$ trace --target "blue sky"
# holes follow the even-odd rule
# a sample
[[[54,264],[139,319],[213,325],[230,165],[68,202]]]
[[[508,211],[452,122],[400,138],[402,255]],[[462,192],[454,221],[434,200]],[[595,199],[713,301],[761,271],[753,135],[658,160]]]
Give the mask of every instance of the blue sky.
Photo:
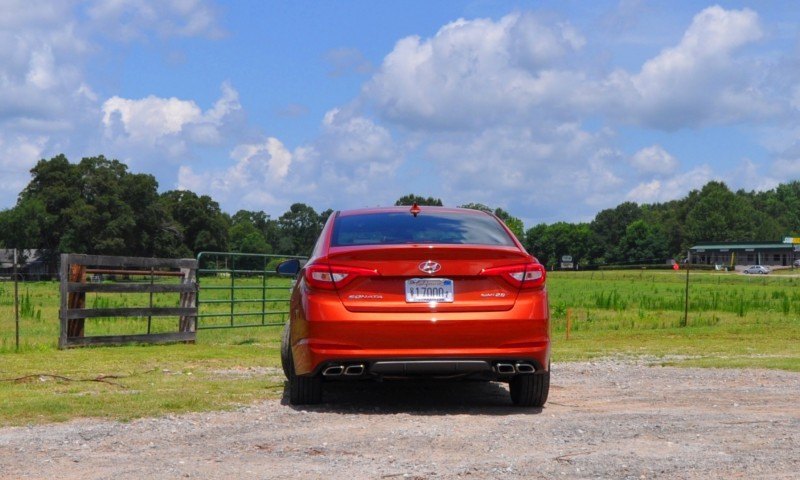
[[[508,210],[530,226],[542,222],[590,220],[600,210],[629,200],[641,203],[662,202],[681,197],[712,179],[726,181],[733,189],[763,190],[800,177],[800,9],[792,2],[498,1],[304,2],[169,0],[112,0],[68,1],[2,0],[0,14],[0,208],[12,207],[35,162],[64,152],[72,161],[99,154],[125,161],[132,171],[155,174],[162,190],[185,188],[214,197],[228,213],[242,208],[280,215],[292,202],[305,202],[319,210],[386,205],[409,192],[442,198],[446,205],[479,202]]]

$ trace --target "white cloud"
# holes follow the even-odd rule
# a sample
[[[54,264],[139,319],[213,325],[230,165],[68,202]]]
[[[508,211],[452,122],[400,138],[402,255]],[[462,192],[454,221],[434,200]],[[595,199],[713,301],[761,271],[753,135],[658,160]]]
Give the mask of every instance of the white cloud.
[[[277,138],[269,138],[263,142],[239,144],[232,149],[230,155],[232,162],[228,167],[198,171],[188,164],[179,168],[178,187],[212,195],[224,205],[245,206],[249,208],[264,209],[293,200],[329,206],[346,206],[348,202],[384,195],[389,189],[397,188],[395,174],[401,162],[402,156],[389,131],[365,117],[356,115],[349,109],[335,109],[326,113],[322,121],[320,136],[312,143],[290,150]]]
[[[780,125],[762,129],[761,142],[770,154],[771,160],[767,173],[757,176],[748,171],[743,173],[742,178],[747,178],[751,180],[761,179],[760,183],[764,183],[772,185],[793,180],[800,179],[800,122],[796,121]]]
[[[263,209],[276,203],[276,193],[284,190],[284,183],[293,161],[293,155],[277,138],[268,138],[263,143],[237,145],[231,152],[230,157],[235,163],[223,171],[208,170],[197,172],[190,166],[184,165],[179,168],[178,177],[178,188],[191,190],[196,192],[210,194],[219,201],[254,208]]]
[[[773,163],[773,173],[781,178],[800,178],[800,158],[778,158]]]
[[[34,86],[43,90],[54,87],[57,82],[56,75],[54,68],[54,59],[50,47],[46,45],[41,50],[32,52],[30,64],[30,69],[27,75],[27,80]]]
[[[430,165],[436,165],[436,174],[443,190],[454,205],[474,201],[493,205],[502,204],[518,210],[548,212],[540,217],[550,220],[589,213],[597,203],[617,193],[623,181],[616,171],[623,160],[617,152],[606,147],[608,141],[607,132],[589,133],[573,123],[533,126],[507,126],[484,130],[476,134],[456,134],[437,140],[431,140],[425,151],[426,163],[414,173],[422,177],[430,175]],[[404,173],[415,172],[408,166],[403,166]]]
[[[86,42],[75,33],[74,24],[68,20],[57,22],[48,15],[38,16],[20,15],[20,24],[0,29],[0,123],[12,122],[1,126],[8,128],[22,119],[44,121],[73,116],[85,107],[74,96],[82,84],[81,73],[77,66],[86,52]],[[13,4],[2,7],[14,11]]]
[[[663,202],[680,198],[692,190],[699,189],[708,182],[716,178],[711,168],[707,165],[703,165],[686,172],[678,174],[666,179],[656,179],[648,182],[644,182],[637,185],[626,194],[625,199],[639,203],[650,203]]]
[[[604,81],[600,91],[601,104],[610,116],[656,128],[670,130],[688,126],[699,126],[711,123],[726,123],[761,117],[776,113],[776,108],[755,85],[759,77],[758,66],[733,55],[742,48],[762,38],[762,31],[757,14],[751,10],[727,10],[714,5],[697,14],[678,45],[663,50],[660,54],[644,63],[640,71],[633,75],[621,70],[614,72]]]
[[[126,36],[144,40],[154,32],[165,38],[171,36],[215,36],[221,32],[217,26],[215,12],[202,0],[172,0],[161,2],[146,2],[138,0],[91,0],[86,2],[35,0],[3,0],[0,4],[0,143],[0,169],[4,169],[2,185],[9,193],[0,192],[0,208],[13,202],[14,197],[29,180],[27,169],[36,160],[63,153],[76,160],[82,156],[103,153],[109,156],[136,158],[152,152],[121,148],[102,143],[101,100],[95,89],[95,79],[87,74],[86,66],[110,45]],[[239,104],[234,100],[202,114],[200,122],[192,123],[184,135],[173,137],[174,141],[160,145],[164,152],[186,152],[188,142],[212,142],[228,119],[225,109]],[[137,106],[116,97],[118,104],[114,114],[120,118],[126,113],[132,132],[144,135],[148,130],[148,122],[135,115]],[[173,103],[167,115],[151,119],[169,129],[187,121],[191,114],[180,110],[186,105]],[[99,32],[109,32],[106,38],[99,38]],[[120,132],[125,133],[125,125],[120,121]],[[11,195],[9,189],[11,184],[16,191]]]
[[[676,158],[670,154],[659,145],[654,145],[644,148],[638,151],[631,157],[630,162],[635,169],[642,175],[652,174],[659,175],[668,175],[674,172],[678,166],[678,162]]]
[[[372,120],[356,113],[349,108],[328,110],[323,119],[321,135],[309,147],[307,161],[316,163],[314,178],[319,177],[319,195],[327,201],[342,201],[336,197],[338,192],[343,192],[349,195],[372,196],[397,187],[396,171],[402,162],[403,153],[388,129],[377,124]]]
[[[528,14],[512,14],[496,22],[488,19],[458,20],[442,27],[433,38],[424,40],[418,37],[407,37],[397,42],[392,52],[386,56],[379,70],[364,87],[364,96],[378,111],[381,116],[409,128],[470,129],[500,123],[513,123],[521,118],[543,114],[538,110],[547,104],[554,109],[580,84],[584,75],[557,69],[559,59],[582,46],[584,41],[576,31],[566,23],[547,25]]]
[[[49,0],[4,0],[0,5],[0,29],[17,29],[23,26],[46,24],[50,25],[62,22],[67,16],[72,7],[72,2],[68,1],[53,2]]]
[[[747,179],[746,188],[748,190],[766,191],[776,187],[781,183],[786,183],[788,178],[796,178],[800,177],[800,160],[798,161],[796,174],[791,175],[781,176],[780,167],[775,165],[771,168],[763,168],[758,164],[746,158],[741,161],[739,165],[728,171],[725,180],[727,184],[732,185],[741,184],[741,179]]]
[[[152,95],[140,100],[134,100],[126,99],[114,96],[103,103],[103,123],[109,132],[113,127],[114,121],[118,119],[123,130],[131,139],[151,141],[160,137],[181,132],[186,124],[199,122],[203,116],[199,107],[192,101],[184,101],[173,97],[168,99],[159,98]]]
[[[572,66],[586,43],[580,32],[565,22],[544,22],[531,14],[513,14],[496,21],[487,19],[459,20],[444,26],[431,38],[407,37],[398,41],[377,72],[363,90],[363,97],[386,119],[411,129],[467,130],[495,125],[556,118],[563,121],[573,121],[591,115],[600,115],[614,121],[667,130],[769,117],[780,113],[780,109],[759,86],[762,81],[760,65],[740,53],[743,48],[760,40],[763,34],[758,15],[752,10],[727,10],[715,5],[697,14],[677,45],[667,48],[644,63],[638,72],[614,71],[604,77],[593,78],[589,69],[576,69]]]
[[[614,70],[606,74],[595,73],[580,54],[588,42],[578,30],[564,22],[545,22],[533,14],[512,14],[495,21],[488,19],[458,20],[444,26],[432,38],[408,37],[399,40],[362,91],[359,101],[393,128],[391,134],[405,133],[407,145],[419,145],[418,160],[404,162],[403,173],[415,172],[415,164],[436,165],[440,188],[458,200],[482,199],[487,203],[519,204],[521,208],[547,211],[563,218],[630,198],[649,202],[674,199],[712,178],[707,166],[679,173],[679,161],[661,145],[646,146],[627,159],[616,151],[612,125],[630,125],[665,130],[768,119],[784,113],[762,84],[765,77],[745,49],[764,37],[758,15],[750,9],[728,10],[714,5],[697,13],[679,41],[643,63],[639,71]],[[600,122],[601,128],[593,133],[582,127],[586,123]],[[413,147],[405,155],[415,156]]]
[[[231,177],[240,183],[244,180],[262,177],[272,182],[279,182],[285,178],[287,174],[292,161],[292,155],[279,140],[272,138],[261,144],[249,144],[236,146],[230,157],[237,161],[236,167],[231,173]]]
[[[41,136],[31,137],[20,135],[11,135],[0,132],[0,179],[0,198],[14,198],[25,186],[29,180],[28,172],[42,156],[47,139]]]
[[[122,40],[145,40],[150,32],[154,32],[163,37],[172,36],[203,36],[213,38],[223,35],[223,31],[217,24],[215,10],[203,0],[162,0],[155,2],[144,0],[96,0],[89,3],[86,13],[96,27],[109,35]]]
[[[323,150],[329,155],[345,163],[355,164],[367,162],[371,163],[391,161],[396,155],[391,135],[388,130],[361,116],[355,116],[339,109],[333,109],[325,114],[323,121],[323,132],[316,148]]]
[[[142,145],[153,146],[166,137],[178,142],[188,139],[198,143],[211,144],[220,141],[220,129],[230,116],[241,110],[237,92],[229,84],[223,84],[221,97],[212,108],[204,113],[194,101],[174,98],[161,98],[152,95],[138,100],[126,99],[116,96],[105,101],[102,106],[103,116],[102,120],[107,137],[123,140]]]
[[[41,136],[35,137],[31,137],[20,135],[10,135],[0,134],[0,170],[7,171],[23,171],[27,172],[41,158],[42,152],[46,143],[46,137]]]

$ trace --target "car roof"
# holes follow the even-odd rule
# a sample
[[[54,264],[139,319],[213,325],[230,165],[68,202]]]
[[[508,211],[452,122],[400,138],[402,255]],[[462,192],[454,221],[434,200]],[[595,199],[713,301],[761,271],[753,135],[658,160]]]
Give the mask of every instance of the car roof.
[[[378,207],[344,210],[338,212],[338,216],[345,216],[371,214],[385,213],[406,212],[410,211],[411,206],[408,205],[404,206]],[[490,215],[485,211],[463,208],[458,208],[431,206],[424,206],[419,206],[421,215],[428,212],[474,215]]]

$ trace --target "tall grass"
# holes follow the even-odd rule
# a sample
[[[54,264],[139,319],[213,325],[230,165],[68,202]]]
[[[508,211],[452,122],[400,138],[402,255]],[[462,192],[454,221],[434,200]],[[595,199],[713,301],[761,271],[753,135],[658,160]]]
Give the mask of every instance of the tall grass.
[[[610,332],[675,329],[680,328],[685,308],[685,274],[681,272],[647,272],[615,271],[611,272],[552,272],[548,275],[552,328],[556,334],[565,331],[567,310],[573,313],[572,330],[599,335]],[[718,327],[720,333],[735,326],[759,325],[765,328],[779,326],[795,332],[800,326],[800,278],[783,276],[752,277],[727,273],[692,273],[690,279],[688,327]],[[22,283],[20,290],[20,321],[23,350],[48,350],[57,348],[58,326],[58,284],[54,282]],[[265,306],[268,312],[264,320],[268,323],[282,323],[286,317],[288,291],[292,282],[279,278],[269,278],[265,285],[260,278],[237,280],[237,284],[248,288],[234,291],[234,324],[261,323],[263,317],[250,315]],[[205,277],[200,280],[201,313],[231,314],[230,304],[223,302],[231,297],[228,278]],[[103,318],[86,320],[86,335],[141,333],[147,329],[146,318]],[[14,328],[13,288],[11,283],[0,283],[0,353],[13,351]],[[148,294],[104,294],[88,293],[86,300],[87,308],[108,308],[146,306],[150,301]],[[199,342],[222,344],[245,341],[261,335],[258,328],[199,331]],[[178,318],[150,318],[152,332],[174,331]],[[177,294],[157,294],[152,296],[154,306],[177,306]],[[200,319],[201,326],[223,326],[230,324],[230,318],[221,316]]]
[[[800,370],[800,278],[786,276],[752,277],[730,273],[691,273],[687,323],[683,327],[686,276],[684,272],[553,272],[547,277],[551,304],[551,327],[554,335],[553,356],[556,360],[588,358],[619,353],[641,355],[715,357],[714,366],[739,365],[744,357],[757,366]],[[565,341],[568,311],[571,316],[571,341]]]

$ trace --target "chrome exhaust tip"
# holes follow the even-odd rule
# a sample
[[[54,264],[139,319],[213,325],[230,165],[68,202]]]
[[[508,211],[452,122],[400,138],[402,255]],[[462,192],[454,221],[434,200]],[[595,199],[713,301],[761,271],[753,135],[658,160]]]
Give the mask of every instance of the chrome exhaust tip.
[[[350,365],[344,369],[344,374],[348,376],[359,376],[364,374],[365,368],[363,364],[358,364],[354,365]]]
[[[496,369],[498,374],[506,375],[510,375],[515,373],[515,369],[514,365],[505,363],[500,363],[496,364]]]
[[[518,373],[533,373],[535,372],[535,368],[533,365],[526,363],[517,363],[515,366],[517,374]]]
[[[323,370],[322,375],[326,377],[337,376],[342,375],[345,371],[344,366],[340,365],[334,365],[328,367]]]

